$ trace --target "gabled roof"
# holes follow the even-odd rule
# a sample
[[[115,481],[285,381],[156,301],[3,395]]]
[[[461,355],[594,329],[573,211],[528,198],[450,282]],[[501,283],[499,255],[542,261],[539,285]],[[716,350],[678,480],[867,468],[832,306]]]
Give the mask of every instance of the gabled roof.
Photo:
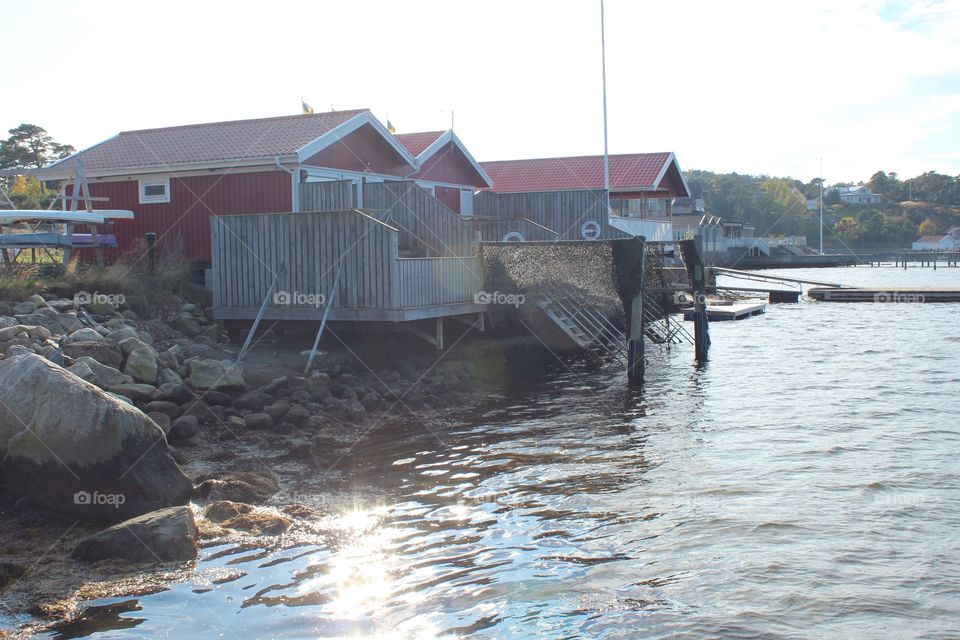
[[[951,237],[948,235],[928,235],[920,238],[918,242],[923,243],[937,243],[941,241],[946,238]]]
[[[124,132],[43,169],[44,177],[56,178],[73,176],[78,156],[83,156],[84,167],[88,175],[109,172],[182,169],[187,166],[225,166],[263,160],[271,163],[278,157],[288,160],[302,160],[361,126],[369,124],[382,133],[385,138],[412,166],[416,166],[413,156],[387,133],[385,129],[367,109],[198,124]]]
[[[442,131],[434,131],[432,132],[419,132],[413,133],[395,134],[395,137],[412,155],[417,156],[446,132]]]
[[[497,192],[523,192],[604,189],[604,163],[602,155],[482,162],[481,165],[493,179],[494,185],[493,190]],[[609,178],[611,191],[628,192],[658,191],[671,166],[675,167],[683,192],[672,194],[681,197],[689,197],[690,193],[672,152],[609,155]]]
[[[475,186],[493,187],[494,183],[481,164],[477,162],[460,139],[451,129],[446,131],[420,132],[395,135],[396,139],[412,154],[416,157],[420,167],[424,167],[426,162],[449,144],[456,148],[473,168],[480,180]],[[422,176],[427,180],[430,176]]]

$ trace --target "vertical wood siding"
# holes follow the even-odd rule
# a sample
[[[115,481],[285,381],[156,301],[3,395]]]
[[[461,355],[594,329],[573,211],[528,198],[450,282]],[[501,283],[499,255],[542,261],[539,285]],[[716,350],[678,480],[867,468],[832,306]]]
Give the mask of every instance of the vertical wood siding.
[[[404,308],[449,304],[472,301],[482,285],[482,273],[479,257],[457,258],[411,258],[398,260],[400,283],[399,307]]]
[[[280,297],[268,303],[288,308],[321,308],[333,290],[338,264],[343,264],[334,308],[394,308],[392,285],[396,263],[395,230],[358,211],[340,211],[231,216],[218,216],[211,219],[213,256],[214,306],[222,308],[258,308],[283,263],[287,266],[275,290]]]
[[[300,211],[344,211],[356,207],[354,192],[354,185],[352,181],[331,181],[328,182],[304,183],[300,185]]]
[[[459,257],[477,255],[478,246],[470,223],[412,182],[399,180],[398,182],[371,183],[364,185],[364,209],[378,210],[377,217],[387,221],[399,230],[399,247],[402,253],[411,254],[418,257],[455,256]]]
[[[580,190],[573,191],[518,193],[498,193],[487,191],[476,194],[474,202],[474,213],[479,216],[515,221],[525,219],[559,233],[559,240],[582,240],[581,227],[588,219],[600,223],[602,238],[630,237],[609,225],[609,213],[606,206],[605,190]],[[503,237],[489,238],[484,234],[484,241],[497,240]]]
[[[147,232],[157,233],[157,252],[181,246],[187,260],[198,262],[209,262],[211,258],[210,218],[215,215],[263,213],[291,210],[291,183],[289,174],[278,171],[244,173],[219,173],[170,179],[170,203],[140,204],[138,179],[113,182],[90,181],[91,194],[110,198],[109,202],[97,203],[96,209],[126,209],[135,212],[134,220],[119,220],[110,226],[110,232],[117,236],[119,248],[104,250],[105,259],[112,260],[120,253],[139,246]],[[82,249],[80,258],[86,262],[93,261],[92,249]]]

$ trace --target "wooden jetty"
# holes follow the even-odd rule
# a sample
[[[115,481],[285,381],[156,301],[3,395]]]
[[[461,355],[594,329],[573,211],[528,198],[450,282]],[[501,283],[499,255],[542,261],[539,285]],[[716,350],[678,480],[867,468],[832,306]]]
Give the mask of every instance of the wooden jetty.
[[[706,313],[709,321],[718,321],[741,320],[756,315],[761,314],[765,312],[766,304],[759,302],[739,302],[730,304],[712,304],[708,303],[706,307]],[[691,309],[684,312],[684,320],[694,320],[695,316],[695,312]]]
[[[820,287],[808,289],[807,295],[815,300],[826,302],[848,302],[907,303],[960,302],[960,288],[887,288],[881,287],[859,288],[845,287],[841,288],[833,287]]]

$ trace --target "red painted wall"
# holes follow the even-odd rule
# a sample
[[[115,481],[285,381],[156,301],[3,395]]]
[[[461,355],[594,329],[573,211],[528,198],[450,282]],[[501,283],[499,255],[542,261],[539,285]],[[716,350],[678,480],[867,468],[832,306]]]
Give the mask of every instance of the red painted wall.
[[[165,203],[139,204],[139,182],[135,179],[113,182],[89,181],[93,196],[108,196],[111,201],[94,203],[97,209],[126,209],[135,212],[134,221],[119,220],[112,224],[109,231],[117,236],[119,249],[104,251],[105,259],[112,260],[121,252],[132,248],[149,232],[157,233],[157,251],[181,242],[188,260],[210,263],[210,216],[216,215],[288,212],[292,210],[291,179],[289,174],[278,170],[247,173],[213,173],[206,175],[170,179],[171,202]],[[93,250],[82,250],[80,258],[85,262],[93,262]]]
[[[437,185],[435,188],[435,198],[445,205],[448,208],[460,214],[460,188],[446,187]]]
[[[416,179],[487,188],[486,184],[457,146],[450,142],[427,160],[415,176]]]
[[[361,173],[368,171],[383,175],[404,176],[410,173],[412,169],[398,152],[386,142],[380,134],[369,125],[364,125],[316,154],[304,160],[303,164],[327,168],[341,169]]]

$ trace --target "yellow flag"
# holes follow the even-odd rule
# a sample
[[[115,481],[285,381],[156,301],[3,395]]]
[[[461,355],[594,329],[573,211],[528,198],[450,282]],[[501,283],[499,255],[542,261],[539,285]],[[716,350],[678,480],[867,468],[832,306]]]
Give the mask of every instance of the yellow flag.
[[[313,108],[302,99],[302,110],[303,114],[313,114],[314,112]]]
[[[397,133],[395,128],[392,124],[388,118],[387,120],[386,127],[389,133],[393,134]]]

